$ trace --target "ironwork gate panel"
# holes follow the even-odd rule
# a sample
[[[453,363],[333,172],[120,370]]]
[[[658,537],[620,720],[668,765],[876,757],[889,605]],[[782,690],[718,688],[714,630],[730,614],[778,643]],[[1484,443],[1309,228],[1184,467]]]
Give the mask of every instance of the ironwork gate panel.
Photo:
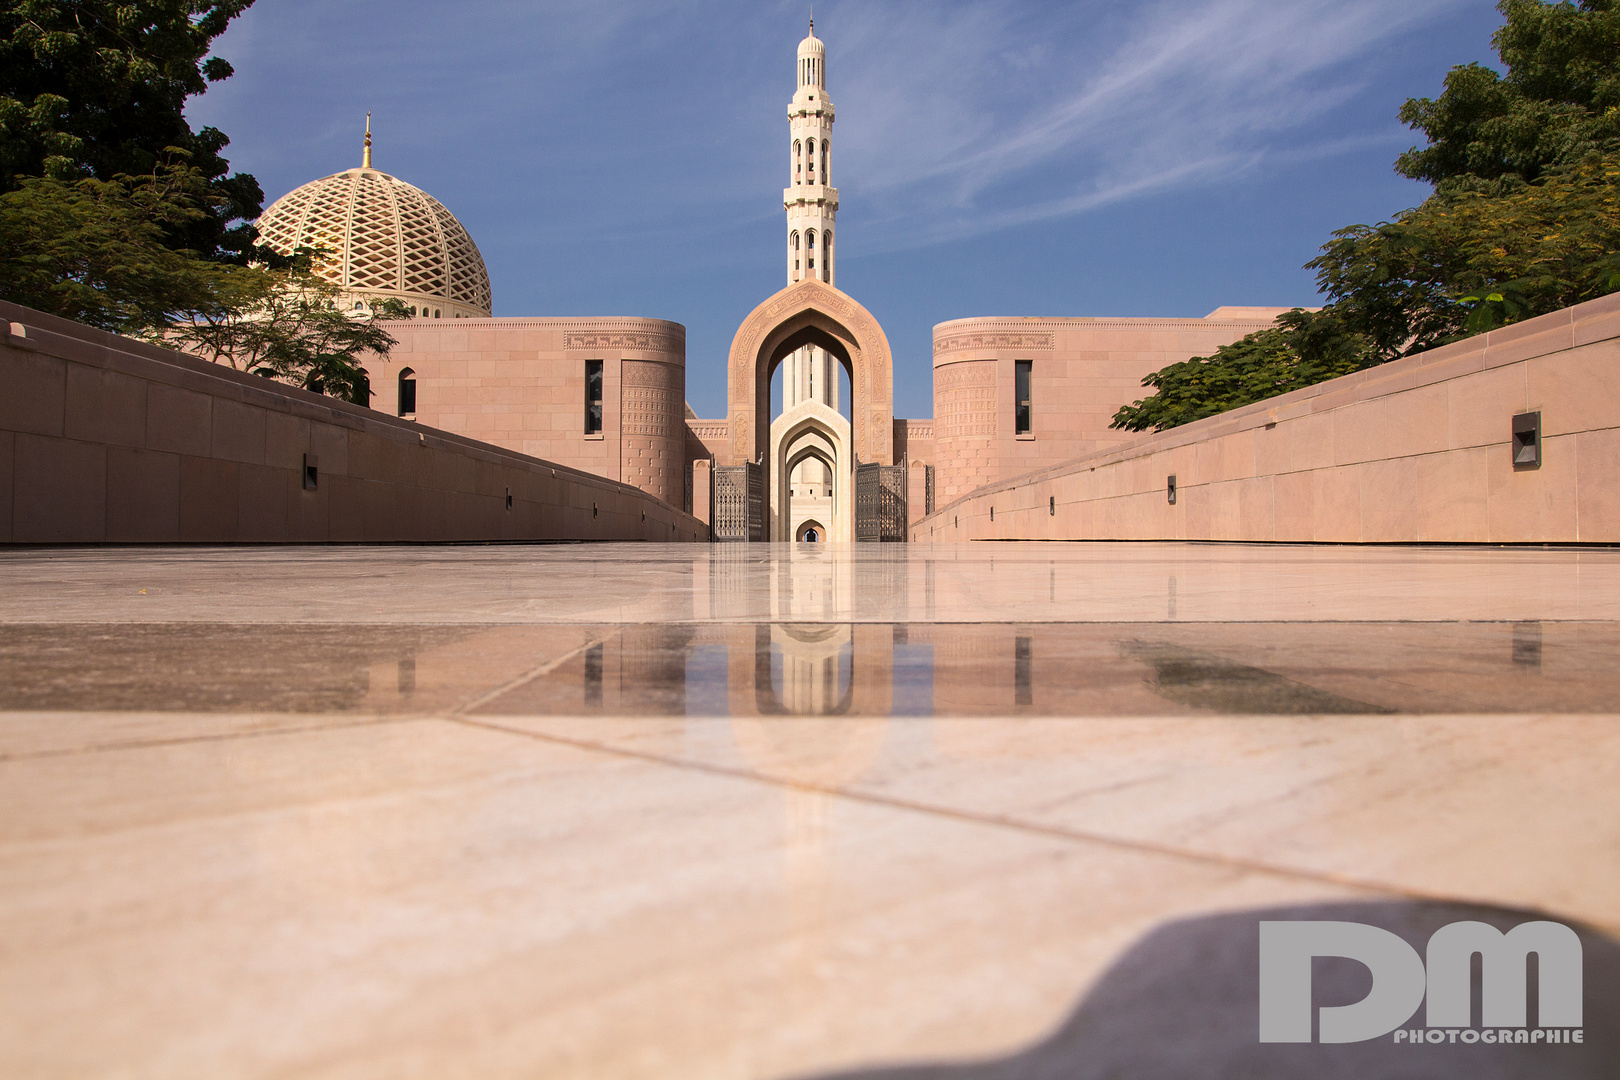
[[[906,493],[907,475],[905,466],[870,465],[857,465],[855,472],[855,540],[869,542],[903,542],[905,538],[907,499]]]
[[[712,539],[716,542],[761,542],[764,536],[763,466],[757,462],[737,466],[721,466],[714,469],[714,490]]]

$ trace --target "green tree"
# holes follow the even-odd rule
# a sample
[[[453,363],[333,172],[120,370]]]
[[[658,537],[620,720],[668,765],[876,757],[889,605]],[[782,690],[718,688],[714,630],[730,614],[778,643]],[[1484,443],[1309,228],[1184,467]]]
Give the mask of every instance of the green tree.
[[[1483,181],[1531,181],[1552,165],[1572,165],[1596,153],[1614,153],[1620,143],[1620,12],[1612,0],[1549,4],[1536,0],[1503,0],[1497,7],[1506,20],[1492,40],[1506,71],[1504,75],[1476,63],[1455,67],[1447,76],[1439,99],[1409,99],[1399,113],[1401,121],[1427,135],[1427,147],[1410,149],[1397,160],[1396,171],[1405,176],[1447,187],[1478,185]]]
[[[52,178],[24,178],[15,189],[0,196],[0,298],[115,332],[140,334],[220,308],[232,286],[231,277],[253,273],[247,269],[211,263],[168,246],[167,234],[206,214],[207,182],[186,168],[164,167],[145,177],[104,180],[86,178],[68,182]]]
[[[1365,337],[1348,329],[1341,316],[1330,309],[1319,314],[1296,308],[1278,317],[1277,325],[1221,347],[1211,357],[1195,357],[1149,374],[1142,383],[1157,390],[1153,396],[1120,408],[1110,426],[1135,431],[1168,429],[1361,369],[1380,361]]]
[[[410,316],[405,304],[397,299],[374,300],[363,314],[342,310],[337,303],[338,290],[313,271],[323,252],[305,249],[295,254],[289,267],[271,272],[254,266],[245,273],[233,270],[219,304],[165,329],[162,340],[207,359],[362,405],[369,405],[370,388],[361,360],[367,353],[385,357],[397,342],[382,323]]]
[[[66,182],[87,178],[113,182],[119,175],[143,176],[178,158],[188,161],[208,185],[210,196],[203,214],[160,223],[166,244],[212,261],[248,262],[254,242],[250,222],[260,214],[264,196],[253,176],[231,173],[221,153],[229,140],[213,127],[194,132],[184,116],[185,101],[233,72],[225,59],[207,56],[213,42],[253,0],[0,0],[0,193],[17,189],[25,178],[43,176]]]
[[[204,214],[215,196],[205,179],[186,166],[162,166],[150,176],[109,180],[28,178],[0,197],[0,297],[110,331],[139,336],[225,364],[364,405],[370,400],[361,358],[366,354],[385,355],[397,343],[379,322],[409,316],[404,304],[396,300],[378,301],[360,315],[337,308],[336,289],[312,271],[323,251],[303,250],[281,267],[224,265],[166,245],[165,228]]]
[[[1408,151],[1395,163],[1398,173],[1437,185],[1423,205],[1376,224],[1339,229],[1310,264],[1329,303],[1318,313],[1296,311],[1271,328],[1205,356],[1165,368],[1143,380],[1157,393],[1118,411],[1113,426],[1136,430],[1167,428],[1596,297],[1620,288],[1620,15],[1614,0],[1548,4],[1537,0],[1501,0],[1505,22],[1493,39],[1507,75],[1473,64],[1451,69],[1439,100],[1409,99],[1400,118],[1428,137],[1427,147]]]

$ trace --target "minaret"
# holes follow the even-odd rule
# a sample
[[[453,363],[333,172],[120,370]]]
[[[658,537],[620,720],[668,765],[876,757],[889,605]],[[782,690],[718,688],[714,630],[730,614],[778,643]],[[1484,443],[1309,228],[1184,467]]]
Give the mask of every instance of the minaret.
[[[830,134],[836,111],[825,90],[825,49],[822,41],[815,37],[812,18],[808,35],[798,46],[795,93],[789,107],[790,131],[789,186],[784,189],[784,207],[787,217],[788,246],[787,259],[789,285],[809,277],[835,285],[833,227],[838,207],[838,190],[830,185]]]
[[[789,286],[810,277],[835,285],[834,224],[838,207],[838,190],[830,185],[830,133],[836,111],[825,90],[825,47],[814,34],[813,18],[808,36],[798,45],[795,94],[789,107],[790,131],[789,185],[782,194],[787,221],[787,273]],[[784,410],[810,398],[836,410],[840,407],[836,360],[819,347],[805,346],[786,359],[783,365]]]

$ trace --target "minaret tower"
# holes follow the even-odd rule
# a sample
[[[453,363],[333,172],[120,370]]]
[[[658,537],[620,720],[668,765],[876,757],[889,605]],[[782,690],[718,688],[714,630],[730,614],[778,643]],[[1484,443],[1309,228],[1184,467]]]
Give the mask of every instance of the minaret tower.
[[[809,277],[835,285],[833,227],[838,207],[838,191],[830,183],[830,134],[836,111],[825,90],[825,50],[823,42],[815,36],[812,18],[808,36],[798,45],[795,94],[789,107],[790,131],[789,186],[784,189],[784,207],[787,217],[787,261],[789,285]]]
[[[813,18],[808,36],[798,45],[795,93],[788,111],[790,122],[789,184],[783,195],[787,221],[787,273],[789,286],[811,277],[835,285],[834,226],[838,204],[838,190],[830,185],[830,132],[834,119],[834,106],[825,93],[825,46],[814,34]],[[806,400],[814,400],[836,411],[840,407],[836,360],[819,347],[805,346],[784,360],[783,407],[789,409]]]

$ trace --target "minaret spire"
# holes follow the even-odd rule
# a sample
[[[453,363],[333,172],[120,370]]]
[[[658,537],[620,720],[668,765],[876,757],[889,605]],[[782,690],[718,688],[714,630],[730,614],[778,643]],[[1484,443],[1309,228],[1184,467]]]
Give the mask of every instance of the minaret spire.
[[[809,33],[797,49],[795,93],[789,107],[790,133],[789,185],[784,191],[784,208],[787,218],[787,276],[789,285],[810,278],[835,285],[833,233],[838,205],[838,190],[830,185],[830,135],[836,110],[826,94],[825,44],[815,36],[812,10]]]
[[[834,231],[839,195],[830,178],[830,137],[835,110],[826,93],[825,44],[815,36],[812,11],[809,35],[798,45],[795,92],[789,107],[789,185],[783,193],[787,232],[787,279],[790,286],[810,280],[835,286]],[[808,400],[837,411],[839,404],[838,360],[818,346],[806,344],[783,361],[783,408],[792,408]]]
[[[372,169],[372,141],[370,127],[371,113],[368,111],[366,118],[362,168],[367,169]]]

